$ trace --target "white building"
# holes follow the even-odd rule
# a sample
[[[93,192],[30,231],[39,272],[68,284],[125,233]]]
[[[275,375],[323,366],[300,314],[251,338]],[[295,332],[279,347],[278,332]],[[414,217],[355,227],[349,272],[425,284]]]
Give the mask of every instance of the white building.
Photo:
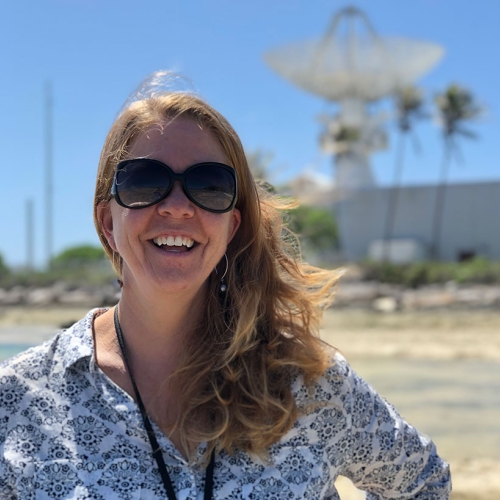
[[[475,256],[483,256],[490,259],[500,259],[500,181],[460,184],[450,184],[446,186],[441,235],[437,256],[439,260],[456,261]],[[343,200],[335,203],[335,210],[340,229],[342,253],[348,261],[357,261],[368,257],[377,258],[382,257],[387,212],[394,187],[365,189],[352,193]],[[400,188],[392,235],[390,260],[401,262],[430,258],[431,253],[434,214],[438,185],[410,186]]]

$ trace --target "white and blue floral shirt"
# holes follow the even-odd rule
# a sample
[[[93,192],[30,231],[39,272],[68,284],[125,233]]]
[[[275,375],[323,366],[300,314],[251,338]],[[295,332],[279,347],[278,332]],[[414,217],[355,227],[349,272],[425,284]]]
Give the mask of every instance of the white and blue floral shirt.
[[[164,489],[137,406],[131,397],[108,378],[95,363],[92,330],[93,318],[104,310],[92,310],[85,318],[47,342],[22,353],[0,365],[0,500],[91,499],[100,500],[167,499]],[[337,354],[331,367],[318,382],[311,394],[300,378],[293,382],[293,391],[299,408],[315,403],[295,423],[292,429],[269,450],[269,462],[263,463],[240,451],[232,456],[224,452],[216,455],[213,499],[257,499],[261,500],[302,499],[339,499],[334,483],[339,474],[349,477],[358,488],[367,491],[367,499],[447,500],[451,489],[448,465],[437,456],[434,445],[400,417],[398,413],[349,367],[344,358]],[[178,500],[202,500],[205,473],[200,467],[188,463],[164,434],[153,424]],[[200,456],[204,450],[203,443],[197,451]]]

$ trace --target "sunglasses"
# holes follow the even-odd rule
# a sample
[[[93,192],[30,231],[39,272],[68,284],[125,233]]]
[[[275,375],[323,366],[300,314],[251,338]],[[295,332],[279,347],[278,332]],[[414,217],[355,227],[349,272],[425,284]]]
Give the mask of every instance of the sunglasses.
[[[210,162],[199,163],[189,167],[182,173],[176,173],[166,164],[157,160],[146,158],[123,160],[117,165],[111,190],[111,194],[120,206],[132,209],[146,208],[158,203],[168,196],[176,180],[180,181],[184,192],[188,199],[199,207],[210,212],[223,213],[232,209],[236,203],[237,195],[237,179],[235,169],[222,163]]]

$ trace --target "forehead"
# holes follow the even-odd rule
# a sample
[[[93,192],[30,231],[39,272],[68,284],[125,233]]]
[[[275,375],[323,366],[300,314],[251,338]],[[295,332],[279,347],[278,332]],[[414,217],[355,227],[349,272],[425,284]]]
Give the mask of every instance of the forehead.
[[[152,126],[136,138],[131,145],[129,152],[132,157],[147,157],[159,160],[167,164],[173,169],[183,169],[196,163],[210,161],[224,163],[228,163],[228,159],[217,140],[212,133],[205,129],[194,120],[180,117],[173,120],[162,122]]]

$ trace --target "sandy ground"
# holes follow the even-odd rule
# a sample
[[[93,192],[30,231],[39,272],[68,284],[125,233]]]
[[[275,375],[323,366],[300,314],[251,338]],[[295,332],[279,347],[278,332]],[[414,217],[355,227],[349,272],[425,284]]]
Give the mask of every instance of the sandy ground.
[[[88,312],[88,308],[74,307],[54,307],[32,308],[16,306],[12,307],[0,307],[0,342],[6,343],[16,341],[23,344],[25,340],[32,339],[36,341],[42,340],[51,335],[40,333],[29,333],[38,331],[52,332],[56,331],[62,327],[80,319]],[[23,334],[20,332],[28,332]]]
[[[394,404],[408,421],[433,438],[442,456],[451,464],[454,489],[451,500],[500,500],[500,311],[442,311],[383,314],[359,310],[329,310],[325,315],[321,337],[339,349],[347,358],[355,369],[385,397]],[[87,311],[80,308],[60,308],[30,309],[14,307],[0,309],[0,344],[16,343],[27,344],[37,343],[51,336],[60,327],[81,318]],[[340,478],[337,484],[342,500],[364,500],[364,494],[356,490],[348,480]]]
[[[434,440],[440,453],[451,465],[453,484],[452,500],[500,500],[500,311],[442,311],[383,314],[357,310],[329,310],[325,315],[321,337],[339,349],[347,358],[353,367],[385,397],[394,404],[406,419]],[[356,490],[348,480],[340,478],[337,484],[342,500],[364,500],[364,494]]]

